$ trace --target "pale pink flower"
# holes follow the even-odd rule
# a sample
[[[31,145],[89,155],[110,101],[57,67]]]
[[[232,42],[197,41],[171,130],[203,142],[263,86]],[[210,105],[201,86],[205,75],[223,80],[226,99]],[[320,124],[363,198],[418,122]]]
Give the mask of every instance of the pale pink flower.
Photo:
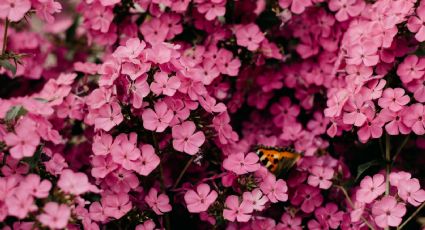
[[[170,123],[173,118],[173,113],[168,107],[166,103],[162,101],[155,103],[154,108],[156,110],[148,109],[144,110],[143,114],[142,112],[143,125],[145,129],[158,132],[162,132],[168,127]]]
[[[30,10],[31,6],[31,2],[28,0],[4,0],[0,1],[0,18],[2,19],[6,19],[6,18],[13,22],[16,22],[22,19],[29,10]]]
[[[242,200],[242,202],[239,202],[239,197],[234,195],[231,195],[226,198],[225,204],[225,208],[223,211],[223,218],[230,221],[247,222],[250,220],[252,212],[253,212],[253,206],[250,202]]]
[[[395,198],[391,196],[385,196],[380,200],[374,203],[372,207],[372,214],[374,218],[375,222],[379,227],[383,228],[390,227],[388,226],[394,227],[398,226],[401,222],[404,215],[405,215],[406,211],[405,205],[397,202]]]
[[[254,172],[258,170],[260,168],[259,159],[258,155],[252,152],[248,153],[245,157],[245,154],[240,152],[241,153],[234,153],[228,156],[223,162],[223,167],[227,170],[231,171],[239,175],[245,174],[250,172]]]
[[[199,150],[199,149],[205,141],[205,136],[202,131],[196,132],[196,128],[195,124],[191,121],[186,121],[179,125],[175,125],[172,129],[173,145],[174,149],[178,151],[188,153],[186,154],[192,155],[196,154]]]
[[[207,211],[208,207],[215,201],[218,195],[219,194],[215,191],[210,189],[210,186],[206,184],[201,184],[197,186],[196,191],[192,190],[187,191],[184,196],[184,200],[185,200],[189,212],[194,213],[198,213],[202,212]]]
[[[155,188],[151,188],[147,196],[145,197],[145,201],[154,212],[158,215],[164,215],[162,214],[172,210],[172,206],[169,203],[169,199],[167,195],[163,193],[159,195],[158,196],[158,192]]]
[[[38,216],[37,219],[44,225],[50,228],[55,229],[62,229],[66,227],[67,226],[68,220],[71,216],[71,210],[67,205],[63,204],[59,204],[55,202],[48,202],[43,208],[43,213]]]
[[[374,200],[379,196],[385,192],[385,178],[382,174],[377,174],[372,177],[368,176],[366,176],[360,183],[360,189],[357,191],[356,196],[356,200],[362,202],[366,203],[370,203]]]
[[[178,88],[179,88],[181,83],[178,77],[174,76],[168,78],[168,74],[164,72],[156,72],[154,76],[154,82],[151,83],[150,88],[154,93],[158,95],[163,94],[169,96],[173,96]]]
[[[308,184],[323,189],[329,189],[332,185],[331,179],[332,179],[334,174],[334,170],[332,168],[319,166],[314,166],[311,170],[311,174],[308,178]]]

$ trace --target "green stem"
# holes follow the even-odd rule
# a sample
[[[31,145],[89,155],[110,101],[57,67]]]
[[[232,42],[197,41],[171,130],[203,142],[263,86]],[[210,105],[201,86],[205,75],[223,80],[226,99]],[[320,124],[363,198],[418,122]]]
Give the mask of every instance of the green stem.
[[[352,209],[355,209],[354,205],[352,201],[344,187],[340,186],[337,185],[336,187],[340,189],[344,194],[348,202]],[[377,230],[372,226],[374,225],[371,225],[363,215],[362,213],[361,218],[361,220],[372,230]]]
[[[193,161],[194,161],[195,157],[196,156],[192,156],[188,161],[181,172],[180,173],[172,189],[176,189],[183,176]]]
[[[412,212],[412,215],[401,224],[397,229],[397,230],[401,230],[404,226],[414,218],[422,209],[423,208],[425,207],[425,202],[421,204],[413,214]]]
[[[9,21],[6,17],[4,32],[3,39],[2,53],[3,55],[6,51],[7,43],[7,38],[9,23]]]
[[[386,169],[386,188],[385,195],[389,195],[390,185],[389,180],[389,176],[391,169],[391,149],[390,138],[388,134],[386,134],[386,142],[385,151]]]

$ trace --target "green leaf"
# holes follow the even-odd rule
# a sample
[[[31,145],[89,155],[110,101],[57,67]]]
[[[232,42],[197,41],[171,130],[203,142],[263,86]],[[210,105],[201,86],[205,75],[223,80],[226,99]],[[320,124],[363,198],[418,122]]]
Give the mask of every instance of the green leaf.
[[[12,72],[12,73],[14,77],[16,73],[16,69],[17,70],[15,65],[11,64],[8,60],[0,60],[0,66],[1,66],[8,70]]]
[[[27,112],[27,111],[23,106],[19,105],[15,106],[14,106],[8,111],[7,112],[5,117],[5,121],[9,123],[15,121],[20,117],[26,114]]]
[[[374,166],[380,165],[382,163],[378,160],[373,160],[368,162],[367,162],[358,166],[357,171],[357,176],[355,180],[356,181],[358,180],[365,171]]]

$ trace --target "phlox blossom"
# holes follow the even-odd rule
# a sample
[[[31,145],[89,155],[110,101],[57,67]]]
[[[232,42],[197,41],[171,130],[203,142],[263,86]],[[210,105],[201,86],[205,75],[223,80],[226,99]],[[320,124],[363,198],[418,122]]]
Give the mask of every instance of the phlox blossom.
[[[192,190],[187,191],[184,196],[184,199],[188,208],[189,212],[194,213],[198,213],[206,211],[211,204],[215,201],[218,195],[219,194],[215,191],[210,189],[210,186],[206,184],[201,184],[197,186],[196,191]]]

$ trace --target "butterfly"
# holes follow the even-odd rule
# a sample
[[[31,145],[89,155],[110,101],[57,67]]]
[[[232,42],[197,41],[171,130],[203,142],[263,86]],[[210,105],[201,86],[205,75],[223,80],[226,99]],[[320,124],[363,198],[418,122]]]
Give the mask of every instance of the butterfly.
[[[293,149],[287,147],[281,148],[260,145],[256,147],[256,153],[259,157],[262,164],[272,173],[279,174],[283,171],[287,171],[294,166],[296,162],[300,159],[302,155],[298,153]]]

